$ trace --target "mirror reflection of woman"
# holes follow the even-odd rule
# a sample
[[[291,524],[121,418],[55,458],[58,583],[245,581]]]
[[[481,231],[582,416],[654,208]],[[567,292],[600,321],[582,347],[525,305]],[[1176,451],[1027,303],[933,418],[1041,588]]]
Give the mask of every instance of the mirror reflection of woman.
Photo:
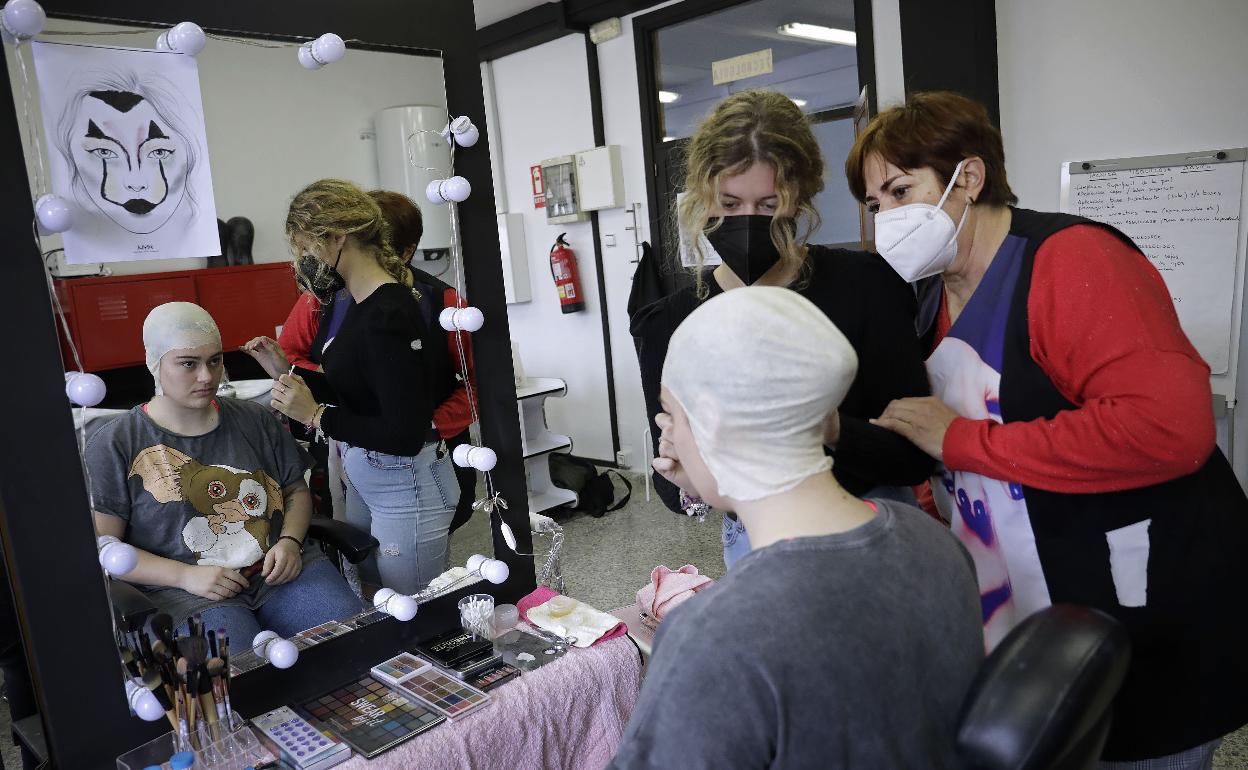
[[[285,226],[303,282],[326,302],[344,287],[353,299],[333,340],[322,350],[323,373],[296,367],[293,373],[280,346],[269,337],[256,338],[243,346],[275,380],[272,405],[292,420],[311,427],[344,444],[343,465],[348,482],[347,521],[373,532],[381,547],[359,566],[363,582],[410,594],[420,590],[449,566],[448,533],[460,492],[444,442],[428,440],[437,401],[427,351],[447,342],[440,330],[436,334],[425,324],[405,261],[393,249],[389,227],[375,199],[350,182],[328,179],[315,182],[294,197]]]
[[[287,636],[327,621],[348,617],[361,610],[360,601],[318,547],[304,548],[312,510],[311,497],[304,479],[305,462],[292,436],[268,410],[254,403],[215,397],[224,372],[220,334],[211,316],[196,304],[175,301],[153,309],[142,326],[147,363],[156,384],[156,396],[102,427],[86,446],[97,534],[119,537],[139,550],[138,566],[122,578],[137,585],[180,626],[191,614],[201,613],[208,628],[225,627],[235,639],[249,640],[263,628]]]
[[[698,260],[697,285],[672,294],[640,310],[632,320],[632,334],[638,339],[643,389],[649,415],[658,415],[652,429],[657,440],[655,468],[663,477],[655,481],[661,496],[672,511],[687,507],[688,495],[677,495],[688,484],[662,432],[670,423],[659,402],[660,378],[669,340],[676,327],[705,299],[749,284],[791,287],[818,306],[849,339],[859,358],[859,371],[841,407],[828,422],[826,442],[835,459],[833,473],[850,494],[914,501],[908,486],[924,481],[933,468],[932,460],[892,432],[869,424],[893,398],[928,395],[929,390],[914,329],[914,294],[877,255],[810,244],[806,241],[820,222],[812,200],[823,188],[824,161],[808,120],[788,97],[771,91],[750,90],[734,94],[718,104],[699,127],[688,147],[685,194],[678,208],[678,228]],[[741,523],[731,516],[724,520],[725,560],[729,565],[749,550],[748,538]],[[723,262],[711,270],[701,266],[713,251]],[[741,395],[766,400],[766,392]]]
[[[881,253],[907,281],[919,281],[933,397],[898,399],[878,420],[945,464],[934,493],[977,565],[986,640],[990,648],[1028,615],[1052,603],[1074,603],[1102,609],[1124,622],[1133,639],[1131,667],[1118,699],[1105,755],[1104,768],[1208,768],[1221,736],[1248,722],[1248,658],[1243,653],[1248,640],[1248,576],[1241,565],[1248,548],[1248,500],[1216,443],[1208,367],[1184,334],[1162,277],[1130,239],[1113,228],[1080,217],[1020,209],[1007,181],[1001,136],[983,106],[956,93],[918,94],[875,118],[852,148],[846,167],[852,193],[876,213],[876,241]]]

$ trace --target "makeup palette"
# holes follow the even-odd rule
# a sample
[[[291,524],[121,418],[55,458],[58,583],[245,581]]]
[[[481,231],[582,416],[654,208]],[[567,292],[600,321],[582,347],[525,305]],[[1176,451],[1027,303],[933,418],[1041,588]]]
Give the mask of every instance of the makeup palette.
[[[489,691],[519,676],[521,671],[515,667],[505,663],[499,663],[484,671],[471,676],[467,681],[475,687],[485,692]]]
[[[489,703],[491,697],[480,690],[457,679],[434,667],[431,667],[394,686],[395,690],[434,709],[452,720],[463,716]]]
[[[303,631],[290,639],[301,651],[314,645],[337,637],[352,630],[349,626],[337,621],[330,621]]]
[[[371,676],[366,676],[299,704],[299,709],[309,716],[312,722],[329,730],[366,758],[372,758],[442,722],[444,717],[424,704],[412,701],[399,695],[388,686]]]
[[[398,684],[413,677],[418,673],[430,667],[430,663],[409,653],[402,653],[372,667],[371,671],[377,679],[390,684]]]

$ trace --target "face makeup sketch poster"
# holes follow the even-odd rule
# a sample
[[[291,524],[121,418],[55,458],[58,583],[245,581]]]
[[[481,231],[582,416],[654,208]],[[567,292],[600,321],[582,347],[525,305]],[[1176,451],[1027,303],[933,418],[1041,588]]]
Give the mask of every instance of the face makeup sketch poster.
[[[171,52],[89,45],[34,42],[32,48],[37,75],[53,192],[76,204],[73,228],[63,234],[67,262],[86,263],[215,256],[221,253],[211,179],[197,63],[194,57]]]

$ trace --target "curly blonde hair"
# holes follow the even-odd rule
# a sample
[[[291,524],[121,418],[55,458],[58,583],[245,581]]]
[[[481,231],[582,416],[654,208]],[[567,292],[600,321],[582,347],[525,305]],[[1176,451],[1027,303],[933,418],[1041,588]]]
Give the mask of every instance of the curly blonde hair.
[[[697,256],[696,270],[699,296],[707,295],[702,277],[704,257],[698,236],[719,227],[720,222],[707,229],[711,209],[718,203],[720,179],[742,173],[756,162],[766,162],[776,170],[777,212],[771,223],[771,237],[780,254],[782,263],[800,266],[799,282],[808,277],[805,242],[821,223],[812,200],[824,187],[824,159],[807,118],[790,98],[774,91],[748,90],[733,94],[719,103],[698,127],[686,154],[685,194],[676,210],[676,227]]]
[[[354,240],[361,249],[372,254],[382,268],[400,283],[412,287],[412,276],[405,262],[396,252],[392,244],[392,229],[376,200],[352,182],[338,179],[322,179],[306,187],[295,196],[290,205],[285,225],[286,235],[293,249],[297,248],[294,240],[297,235],[322,242],[330,236],[341,235]]]

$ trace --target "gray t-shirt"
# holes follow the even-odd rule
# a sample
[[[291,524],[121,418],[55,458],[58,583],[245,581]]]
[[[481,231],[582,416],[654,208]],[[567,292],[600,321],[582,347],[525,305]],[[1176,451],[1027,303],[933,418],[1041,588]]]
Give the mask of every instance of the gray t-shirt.
[[[285,487],[302,480],[307,461],[292,436],[265,407],[254,403],[225,398],[219,400],[219,424],[211,433],[187,437],[159,427],[139,405],[102,428],[87,442],[86,453],[95,510],[126,521],[125,541],[153,554],[190,564],[245,568],[261,560],[282,529]],[[142,586],[159,606],[179,620],[212,602],[176,588]],[[259,607],[267,592],[262,579],[253,576],[250,588],[225,604]]]
[[[913,506],[877,500],[879,514],[868,523],[846,533],[783,541],[747,554],[719,583],[676,608],[660,626],[641,694],[612,768],[955,768],[955,724],[963,697],[984,655],[979,597],[972,560],[948,530]]]

